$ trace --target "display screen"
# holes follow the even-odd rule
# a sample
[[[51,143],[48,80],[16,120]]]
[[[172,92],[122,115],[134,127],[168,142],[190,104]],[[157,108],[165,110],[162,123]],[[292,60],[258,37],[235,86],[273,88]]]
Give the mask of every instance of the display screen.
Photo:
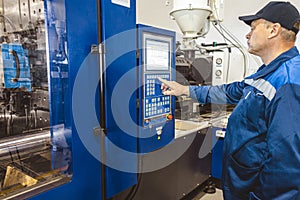
[[[168,41],[158,40],[150,38],[145,39],[145,62],[146,70],[149,71],[153,70],[157,70],[161,71],[162,70],[169,70],[170,64],[170,42]]]

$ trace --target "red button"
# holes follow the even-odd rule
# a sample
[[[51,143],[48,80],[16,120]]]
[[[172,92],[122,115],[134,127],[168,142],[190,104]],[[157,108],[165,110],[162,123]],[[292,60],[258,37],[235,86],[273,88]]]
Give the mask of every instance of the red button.
[[[169,114],[165,117],[169,120],[172,120],[173,119],[173,115],[171,114]]]

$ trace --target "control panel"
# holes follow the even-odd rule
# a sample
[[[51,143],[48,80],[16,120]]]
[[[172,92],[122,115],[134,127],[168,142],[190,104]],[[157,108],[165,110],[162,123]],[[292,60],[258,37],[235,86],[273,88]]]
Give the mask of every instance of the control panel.
[[[138,79],[141,87],[138,93],[139,99],[139,116],[138,118],[139,130],[138,134],[139,138],[139,151],[144,153],[154,151],[166,145],[174,139],[175,131],[175,120],[173,116],[175,107],[175,102],[173,96],[163,94],[161,88],[161,83],[158,78],[169,80],[174,80],[175,76],[175,32],[143,25],[138,25],[138,31],[139,35],[138,40],[139,57],[138,62],[139,68],[139,75]]]
[[[224,66],[225,66],[224,57],[224,52],[222,51],[214,51],[213,54],[213,58],[212,75],[212,85],[217,85],[224,84],[225,82],[225,74],[224,76],[225,71]]]
[[[144,106],[143,104],[144,110],[143,108],[144,114],[144,126],[147,126],[164,122],[169,119],[172,119],[171,108],[171,98],[168,94],[167,96],[162,94],[160,87],[161,83],[159,82],[157,78],[159,77],[168,80],[170,80],[170,74],[150,74],[146,73],[145,75],[145,79]]]
[[[143,98],[143,127],[151,126],[156,124],[163,123],[169,120],[173,119],[171,109],[171,96],[167,95],[163,95],[161,89],[161,83],[158,79],[159,77],[168,80],[172,80],[171,73],[171,61],[172,55],[171,49],[172,45],[171,40],[173,38],[154,35],[156,34],[145,33],[143,36],[144,49],[143,47],[144,63],[143,69],[144,73],[144,80],[143,87],[144,85]]]

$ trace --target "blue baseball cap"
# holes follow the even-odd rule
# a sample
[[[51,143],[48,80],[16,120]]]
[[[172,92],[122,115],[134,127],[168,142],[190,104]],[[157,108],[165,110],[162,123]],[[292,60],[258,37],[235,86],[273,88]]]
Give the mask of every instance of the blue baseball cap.
[[[255,20],[260,19],[264,19],[271,22],[276,23],[280,23],[281,26],[289,30],[291,30],[297,34],[299,30],[299,29],[294,27],[295,23],[300,20],[300,15],[296,7],[291,4],[290,2],[273,1],[271,2],[270,2],[264,7],[260,10],[254,15],[242,16],[238,18],[246,23],[246,24],[251,25],[251,23]]]

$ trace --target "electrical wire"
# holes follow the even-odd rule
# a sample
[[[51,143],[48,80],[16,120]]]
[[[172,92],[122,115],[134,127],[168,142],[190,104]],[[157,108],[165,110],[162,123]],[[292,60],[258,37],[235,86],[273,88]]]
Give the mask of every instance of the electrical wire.
[[[213,25],[215,28],[222,36],[224,38],[228,41],[242,53],[243,57],[244,64],[244,68],[243,79],[246,76],[247,68],[249,65],[249,60],[247,52],[245,50],[237,38],[236,38],[227,30],[219,23],[218,24],[220,28],[220,30],[214,23]],[[227,37],[223,32],[224,31],[230,38]]]
[[[223,38],[225,42],[225,43],[229,42],[235,47],[238,49],[239,49],[243,56],[244,68],[243,78],[246,76],[247,68],[249,65],[249,57],[247,52],[241,44],[241,42],[232,34],[223,26],[221,25],[220,20],[221,22],[219,14],[217,11],[217,7],[215,1],[212,1],[212,3],[211,7],[212,7],[216,18],[212,23],[214,27],[220,34]],[[228,58],[228,64],[227,71],[226,82],[228,82],[228,78],[229,76],[228,74],[230,65],[230,53],[229,51]],[[226,33],[229,37],[229,38],[224,34]],[[219,29],[217,26],[217,25],[220,27]]]
[[[138,191],[140,187],[143,177],[143,172],[142,174],[143,168],[143,155],[139,154],[137,156],[138,165],[137,180],[137,181],[136,185],[133,186],[127,195],[124,199],[127,200],[133,200],[135,198]],[[140,148],[139,148],[140,146],[138,138],[137,141],[137,151],[140,152]],[[139,129],[137,126],[137,130],[139,133],[138,129]]]
[[[0,16],[4,18],[10,25],[13,29],[15,32],[17,30],[12,21],[6,16],[2,14],[0,14]]]
[[[231,51],[231,47],[237,47],[232,44],[229,44],[225,43],[220,46],[212,47],[206,47],[202,44],[203,45],[196,45],[196,47],[200,49],[200,52],[202,48],[203,49],[207,51],[212,51],[221,50],[227,48],[228,52],[227,59],[227,64],[228,68],[227,66],[226,77],[226,83],[230,82],[229,81],[229,73],[230,59],[231,59],[230,55]]]
[[[133,186],[128,194],[124,199],[127,200],[133,200],[135,198],[139,188],[140,188],[141,183],[143,174],[142,173],[138,173],[138,179],[137,184]]]
[[[215,15],[216,20],[213,21],[213,25],[215,25],[215,23],[219,23],[221,20],[219,14],[217,10],[216,1],[210,1],[214,4],[212,4],[213,11]],[[220,33],[222,36],[226,34],[223,33],[223,31],[221,28]],[[227,42],[225,37],[223,37],[225,44]]]
[[[228,54],[227,59],[228,57],[227,66],[226,79],[226,83],[230,82],[229,81],[229,76],[230,60],[231,59],[230,52],[231,54],[230,49],[230,48],[228,45],[227,49],[228,47]],[[218,12],[217,11],[216,1],[212,1],[213,3],[212,7],[213,7],[217,23],[218,22],[222,21],[221,20]],[[223,29],[218,30],[220,31],[219,33],[223,36],[224,42],[227,43],[227,40],[225,36],[224,38],[225,33],[224,35]],[[232,42],[229,43],[233,44]],[[214,24],[213,24],[214,26],[216,25]],[[220,24],[219,22],[218,24]]]
[[[2,13],[4,19],[5,13],[5,9],[4,0],[1,0],[2,8]],[[3,22],[3,27],[5,33],[6,31],[6,29],[5,20],[3,20],[2,24]]]
[[[246,49],[242,46],[240,41],[229,31],[219,22],[221,21],[220,18],[219,14],[217,11],[216,3],[215,1],[211,1],[213,2],[212,8],[213,7],[216,19],[216,20],[213,24],[213,25],[218,32],[219,32],[226,42],[226,40],[228,41],[241,51],[242,54],[244,59],[244,69],[243,78],[246,76],[247,68],[249,65],[249,56],[247,51],[244,50]],[[226,78],[228,82],[228,76],[230,59],[230,55],[228,53],[228,59],[227,76]],[[230,40],[229,38],[225,36],[224,32],[231,38]],[[216,24],[219,25],[220,29],[217,28]],[[231,39],[233,40],[234,42],[231,41]]]
[[[18,21],[19,19],[19,25],[20,29],[23,29],[22,19],[21,8],[21,0],[18,0],[18,5],[19,17]]]
[[[231,51],[230,53],[231,49],[230,51],[228,47],[228,56],[227,65],[226,78],[226,83],[230,82],[229,81],[229,69],[231,56],[230,55]]]
[[[250,55],[246,49],[242,46],[240,41],[231,33],[230,32],[225,26],[220,24],[220,26],[228,35],[232,35],[231,36],[234,40],[235,41],[238,43],[244,52],[247,58],[248,63],[247,64],[248,68],[249,66],[249,61],[250,59],[248,58],[252,58],[259,67],[261,64],[261,63],[258,59],[257,57],[251,56]]]

